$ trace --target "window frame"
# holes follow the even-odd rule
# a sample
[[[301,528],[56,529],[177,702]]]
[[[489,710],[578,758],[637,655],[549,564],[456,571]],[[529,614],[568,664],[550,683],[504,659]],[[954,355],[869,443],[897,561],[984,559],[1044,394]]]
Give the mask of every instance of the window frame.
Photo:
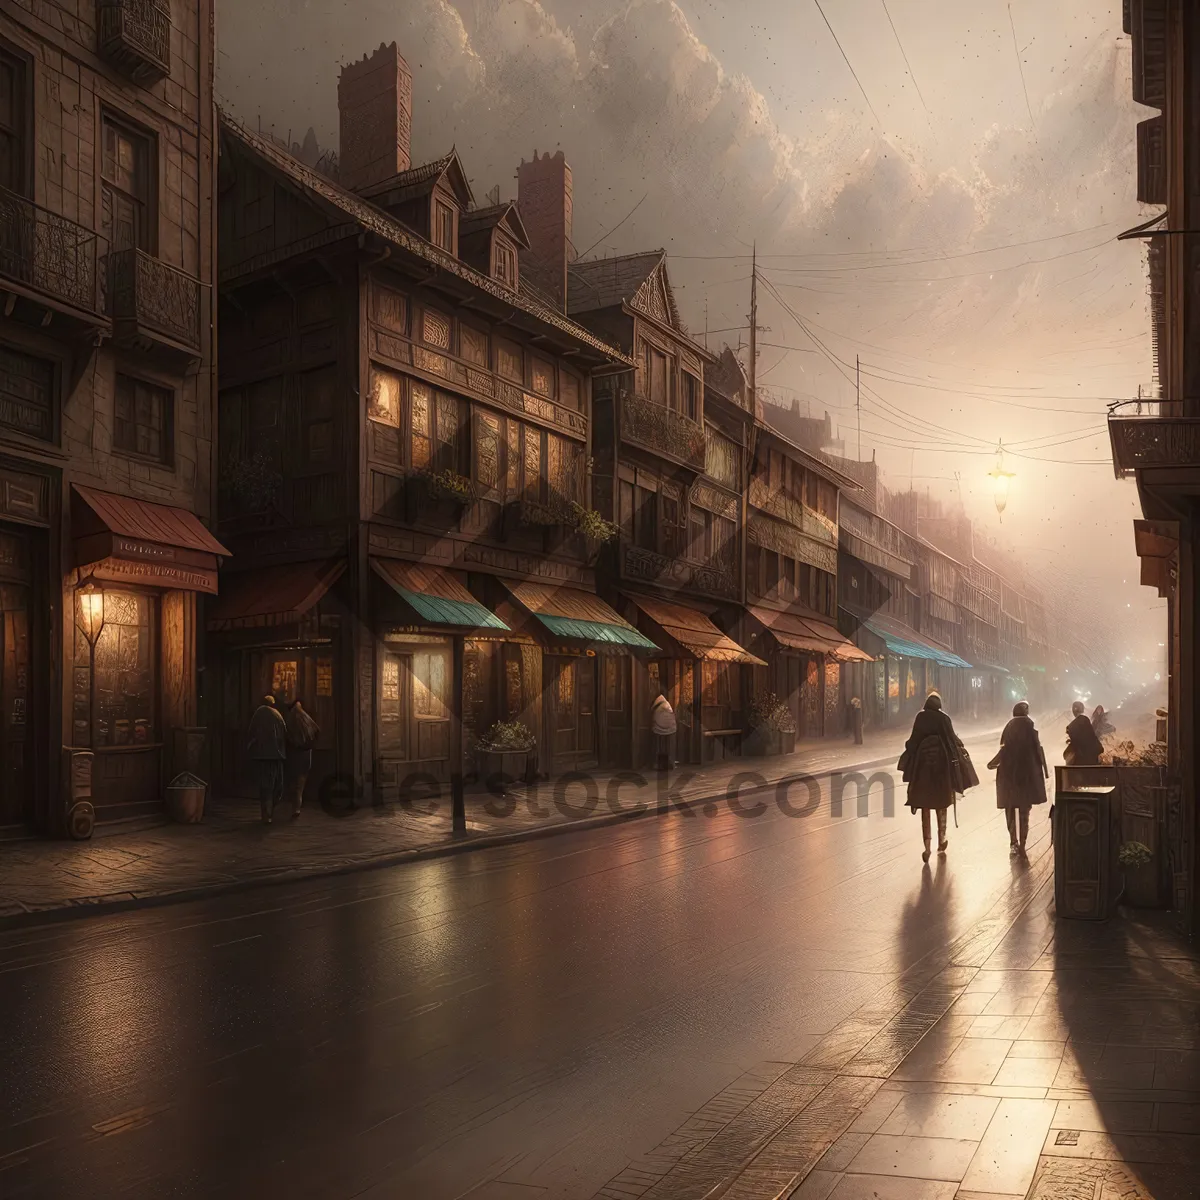
[[[175,410],[178,400],[177,389],[158,380],[122,370],[118,367],[114,375],[113,392],[113,416],[111,450],[113,454],[170,470],[175,468]],[[118,428],[121,423],[134,429],[135,441],[139,423],[136,418],[137,387],[144,388],[161,396],[164,402],[162,430],[163,453],[158,456],[118,443]],[[132,421],[122,421],[117,412],[117,406],[120,395],[122,380],[135,386],[131,397],[135,407]]]
[[[11,190],[15,195],[28,199],[32,197],[35,174],[35,145],[36,141],[35,108],[35,63],[32,56],[7,40],[0,38],[0,58],[9,60],[15,65],[17,77],[15,95],[20,108],[12,135],[19,148],[19,153],[14,158],[19,173]]]
[[[0,340],[0,348],[12,354],[29,359],[50,367],[49,398],[49,431],[46,437],[24,431],[7,423],[0,423],[0,439],[26,446],[36,447],[42,450],[49,446],[60,447],[64,384],[69,364],[61,352],[53,353],[31,345],[17,336],[2,336]],[[18,332],[6,330],[5,334]]]
[[[457,215],[455,206],[435,194],[431,216],[431,240],[436,247],[451,255],[455,254]],[[445,244],[442,239],[447,232],[446,218],[449,218],[448,235],[449,245]]]
[[[144,239],[134,241],[134,247],[156,258],[158,249],[159,199],[159,167],[160,159],[158,134],[118,109],[105,104],[100,110],[97,173],[98,225],[103,226],[105,189],[111,189],[136,201],[121,185],[109,179],[105,172],[107,131],[111,127],[142,143],[146,152],[146,194],[144,203]],[[102,228],[98,231],[110,251],[129,248],[117,246]]]

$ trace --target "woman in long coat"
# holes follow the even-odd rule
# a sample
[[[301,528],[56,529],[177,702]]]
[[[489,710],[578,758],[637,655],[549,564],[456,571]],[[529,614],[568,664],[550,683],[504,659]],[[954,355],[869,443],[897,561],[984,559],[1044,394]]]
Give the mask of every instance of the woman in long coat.
[[[1014,706],[1012,719],[1008,722],[1002,734],[1000,750],[988,765],[997,771],[997,807],[1005,810],[1011,854],[1024,854],[1028,832],[1030,810],[1033,806],[1047,803],[1046,782],[1049,774],[1043,749],[1027,703],[1021,702]]]
[[[927,863],[931,854],[931,811],[936,813],[938,834],[938,852],[943,855],[947,849],[946,822],[947,809],[955,803],[955,796],[978,782],[964,747],[955,733],[950,717],[943,711],[940,696],[935,691],[928,696],[923,709],[915,718],[911,735],[898,765],[904,782],[908,784],[908,805],[913,812],[921,811],[924,848],[922,859]]]

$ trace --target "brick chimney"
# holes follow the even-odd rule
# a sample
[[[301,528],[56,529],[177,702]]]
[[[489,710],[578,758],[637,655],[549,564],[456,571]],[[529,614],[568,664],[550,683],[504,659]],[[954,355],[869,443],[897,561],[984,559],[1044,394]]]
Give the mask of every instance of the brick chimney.
[[[373,54],[342,68],[338,84],[340,128],[339,178],[344,187],[360,191],[409,169],[412,101],[412,77],[407,63],[393,43],[381,46]]]
[[[565,312],[567,305],[567,265],[575,257],[572,242],[572,173],[562,151],[539,157],[536,150],[532,162],[522,160],[517,173],[519,210],[531,244],[522,261],[522,270],[534,283],[552,296],[559,308]]]

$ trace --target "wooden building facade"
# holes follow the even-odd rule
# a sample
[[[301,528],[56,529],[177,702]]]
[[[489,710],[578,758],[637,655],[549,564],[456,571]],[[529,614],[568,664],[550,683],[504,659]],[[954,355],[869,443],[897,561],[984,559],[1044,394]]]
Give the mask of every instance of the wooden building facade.
[[[214,592],[223,548],[204,527],[213,515],[214,53],[211,0],[56,2],[36,7],[5,5],[0,13],[0,824],[31,824],[46,832],[88,836],[95,820],[145,812],[162,804],[165,783],[178,769],[203,769],[197,665],[198,598]]]

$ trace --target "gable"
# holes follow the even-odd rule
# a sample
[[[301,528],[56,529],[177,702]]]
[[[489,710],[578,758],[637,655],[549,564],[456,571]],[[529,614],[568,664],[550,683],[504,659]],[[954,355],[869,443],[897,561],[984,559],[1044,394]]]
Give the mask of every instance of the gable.
[[[664,264],[660,264],[650,274],[641,285],[631,301],[631,305],[657,321],[683,332]]]

